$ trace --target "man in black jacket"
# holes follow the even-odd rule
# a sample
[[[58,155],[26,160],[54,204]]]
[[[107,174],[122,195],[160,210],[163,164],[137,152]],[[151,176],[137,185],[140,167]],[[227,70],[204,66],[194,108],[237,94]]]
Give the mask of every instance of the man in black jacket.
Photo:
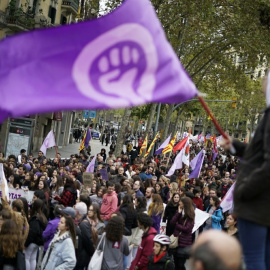
[[[86,216],[87,212],[87,207],[85,203],[83,202],[78,202],[74,207],[74,208],[76,212],[76,218],[79,222],[78,223],[79,232],[78,236],[79,240],[79,245],[82,245],[76,249],[76,255],[77,261],[76,266],[73,270],[82,270],[86,267],[87,267],[94,252],[95,251],[92,236],[92,230],[91,225]]]

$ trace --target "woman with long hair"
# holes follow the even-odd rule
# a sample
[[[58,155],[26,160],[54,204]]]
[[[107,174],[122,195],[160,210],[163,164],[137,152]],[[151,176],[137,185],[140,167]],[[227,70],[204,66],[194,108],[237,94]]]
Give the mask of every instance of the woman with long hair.
[[[70,177],[66,176],[64,179],[64,189],[61,195],[60,196],[56,195],[52,197],[59,202],[59,203],[64,205],[65,207],[70,206],[68,207],[73,207],[73,206],[76,202],[77,194],[77,190],[76,190],[74,182]]]
[[[36,190],[35,192],[34,190],[34,195],[32,201],[37,200],[35,199],[39,199],[42,200],[44,204],[43,203],[42,211],[48,220],[50,211],[49,207],[48,202],[47,202],[45,194],[43,190]]]
[[[129,250],[128,241],[124,234],[124,219],[120,216],[113,216],[109,221],[105,228],[105,234],[103,234],[102,238],[97,248],[99,250],[103,250],[104,252],[102,265],[101,270],[111,270],[109,269],[118,270],[123,270],[123,255],[129,255]]]
[[[135,198],[135,208],[137,213],[143,212],[147,212],[146,208],[147,206],[147,201],[145,197],[139,197]]]
[[[232,214],[229,214],[226,219],[226,229],[225,229],[228,234],[237,238],[237,240],[239,236],[238,234],[237,221],[237,217]]]
[[[177,193],[178,187],[179,187],[177,183],[176,182],[172,182],[170,185],[168,195],[167,194],[168,201],[170,201],[174,194]]]
[[[17,269],[17,267],[20,267],[20,269],[26,269],[25,266],[25,262],[23,253],[22,253],[24,248],[20,233],[16,224],[13,219],[8,219],[3,222],[3,223],[1,227],[0,234],[0,268],[3,269]]]
[[[216,229],[220,230],[222,229],[220,223],[223,218],[222,209],[219,205],[220,203],[220,201],[218,197],[216,196],[212,196],[209,201],[210,203],[206,210],[206,211],[209,215],[209,218],[206,220],[204,230],[212,229]]]
[[[137,217],[133,202],[133,198],[132,195],[128,194],[126,194],[123,199],[123,201],[121,205],[119,210],[122,215],[125,222],[125,228],[124,226],[125,231],[125,235],[131,236],[131,229],[137,227],[137,222],[136,217]]]
[[[161,195],[162,189],[162,187],[160,183],[156,183],[154,189],[155,189],[155,193]]]
[[[171,221],[171,225],[174,226],[174,230],[173,234],[176,238],[178,235],[178,246],[174,251],[175,270],[176,269],[183,270],[187,269],[185,267],[186,258],[183,254],[184,249],[191,246],[192,244],[192,231],[194,224],[195,215],[194,208],[192,200],[188,197],[186,197],[181,199],[179,205],[178,210],[173,217]]]
[[[43,191],[46,197],[47,202],[49,202],[50,194],[50,190],[47,183],[47,180],[39,180],[38,189]]]
[[[156,230],[158,234],[160,230],[160,228],[161,218],[164,211],[164,208],[162,199],[160,195],[158,194],[153,194],[152,197],[152,202],[149,207],[148,211],[148,215],[152,218],[153,222],[153,226]]]
[[[93,229],[94,228],[96,230],[98,235],[101,235],[103,232],[104,227],[105,229],[105,225],[102,219],[101,218],[100,213],[100,209],[98,205],[96,204],[92,204],[88,209],[88,211],[87,218],[90,223]]]
[[[59,196],[61,195],[64,189],[63,180],[61,176],[59,175],[53,175],[52,180],[50,185],[51,193],[52,196],[58,195]],[[55,200],[53,199],[52,198],[51,203],[54,204],[58,203],[59,202]],[[56,171],[55,169],[54,171]]]
[[[43,239],[42,234],[45,229],[47,224],[47,220],[45,216],[42,211],[43,206],[44,202],[39,199],[35,199],[32,205],[32,207],[30,212],[29,227],[29,233],[25,243],[25,248],[26,246],[25,253],[26,269],[29,270],[35,270],[36,266],[36,259],[37,255],[38,247],[44,244],[44,240]]]
[[[173,234],[174,230],[174,226],[171,225],[171,220],[175,214],[178,208],[180,200],[180,196],[178,193],[174,193],[171,199],[168,203],[165,209],[164,215],[163,218],[163,222],[167,222],[166,227],[166,235],[170,236]]]
[[[75,248],[76,242],[76,237],[75,226],[74,222],[72,218],[67,216],[62,216],[58,225],[58,230],[51,242],[45,255],[42,261],[41,268],[43,270],[60,269],[71,270],[75,268],[76,262]]]
[[[106,187],[102,186],[99,186],[97,190],[96,194],[90,195],[90,197],[93,205],[94,204],[95,204],[99,206],[99,208],[101,207],[103,199],[103,196],[106,192]]]

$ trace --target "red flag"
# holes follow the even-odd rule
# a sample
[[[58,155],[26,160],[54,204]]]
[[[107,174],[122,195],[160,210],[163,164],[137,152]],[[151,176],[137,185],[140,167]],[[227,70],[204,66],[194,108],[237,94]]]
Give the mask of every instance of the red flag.
[[[184,147],[186,143],[189,138],[189,136],[188,136],[185,138],[176,145],[173,149],[173,151],[174,153],[179,150],[179,151],[184,148]]]

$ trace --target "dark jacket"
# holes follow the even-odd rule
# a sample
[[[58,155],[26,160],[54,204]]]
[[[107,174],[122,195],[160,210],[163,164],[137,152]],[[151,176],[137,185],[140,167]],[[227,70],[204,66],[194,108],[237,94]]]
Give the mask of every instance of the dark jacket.
[[[94,246],[92,238],[92,230],[91,225],[85,215],[79,222],[78,226],[77,227],[76,233],[79,239],[79,244],[80,242],[78,249],[76,249],[76,254],[77,262],[76,267],[87,267],[92,256],[95,250],[94,251]]]
[[[139,247],[135,258],[132,262],[131,267],[130,265],[130,270],[134,270],[134,267],[137,266],[139,270],[146,270],[148,266],[149,261],[149,257],[153,252],[153,239],[155,236],[157,232],[156,231],[152,226],[146,233],[144,233],[142,237],[142,241]]]
[[[15,258],[7,258],[3,256],[2,252],[0,252],[0,270],[3,270],[6,265],[13,266],[14,268],[14,270],[24,270],[26,269],[25,260],[25,256],[23,252],[22,251],[18,251]]]
[[[170,257],[167,252],[164,257],[163,257],[158,261],[155,264],[154,261],[154,255],[152,254],[149,258],[149,264],[147,269],[150,270],[174,270],[175,268],[175,266],[173,262],[171,257]]]
[[[168,203],[165,209],[164,215],[163,218],[163,222],[165,222],[167,221],[166,231],[166,235],[170,236],[172,235],[174,230],[174,226],[171,225],[171,220],[175,214],[178,208],[178,204],[177,207],[170,203]]]
[[[39,246],[44,244],[44,242],[42,234],[45,229],[47,224],[44,222],[43,221],[41,217],[36,215],[33,215],[29,220],[29,233],[25,243],[25,247],[27,247],[32,243],[33,243]]]
[[[137,227],[137,214],[135,210],[135,208],[133,212],[130,211],[126,205],[122,206],[121,206],[119,210],[123,217],[125,221],[125,235],[130,236],[131,234],[131,230],[136,227]]]
[[[167,195],[169,191],[169,187],[166,185],[162,188],[161,192],[161,196],[164,203],[167,203],[168,200]]]
[[[192,245],[192,231],[194,224],[194,220],[187,219],[181,215],[183,214],[181,212],[180,215],[177,211],[176,214],[174,216],[171,221],[171,225],[175,227],[173,235],[177,237],[178,235],[178,246],[181,247],[187,247]],[[180,233],[181,231],[181,235]]]
[[[264,226],[270,227],[270,214],[269,216],[270,203],[268,191],[270,187],[270,139],[270,106],[265,111],[265,115],[259,124],[252,140],[249,145],[235,140],[232,142],[236,150],[236,155],[242,158],[238,171],[234,194],[234,212],[239,217]]]

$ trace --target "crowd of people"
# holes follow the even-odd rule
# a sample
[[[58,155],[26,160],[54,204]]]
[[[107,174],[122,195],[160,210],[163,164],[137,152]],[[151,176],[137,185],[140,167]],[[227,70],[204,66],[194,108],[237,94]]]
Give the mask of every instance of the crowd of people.
[[[231,213],[223,213],[219,204],[234,181],[239,161],[236,157],[230,156],[221,151],[216,159],[212,161],[212,150],[206,148],[206,154],[199,178],[189,179],[190,168],[186,166],[183,170],[178,170],[169,178],[166,174],[175,156],[171,155],[169,163],[166,156],[154,156],[147,159],[124,152],[116,158],[111,150],[108,155],[103,147],[96,158],[95,170],[90,185],[84,185],[83,173],[91,160],[83,150],[66,160],[60,159],[60,153],[54,160],[48,160],[40,150],[37,158],[26,154],[24,148],[18,157],[11,155],[5,159],[2,153],[0,159],[3,164],[8,186],[12,188],[34,191],[33,200],[29,206],[23,197],[12,201],[11,205],[7,202],[3,180],[2,189],[0,219],[1,232],[13,236],[12,252],[4,250],[5,244],[0,242],[0,253],[3,264],[13,267],[18,263],[18,259],[25,260],[26,269],[34,270],[37,266],[41,269],[87,269],[95,250],[104,250],[102,269],[122,269],[139,270],[153,269],[157,266],[161,269],[184,269],[190,248],[195,240],[195,235],[192,231],[194,224],[196,208],[209,213],[209,218],[199,231],[211,229],[224,230],[229,236],[238,237],[237,218]],[[194,156],[204,147],[204,143],[190,141],[190,156]],[[108,181],[104,180],[100,171],[106,169]],[[176,238],[177,244],[172,247],[172,236]],[[14,235],[14,227],[17,231]]]

